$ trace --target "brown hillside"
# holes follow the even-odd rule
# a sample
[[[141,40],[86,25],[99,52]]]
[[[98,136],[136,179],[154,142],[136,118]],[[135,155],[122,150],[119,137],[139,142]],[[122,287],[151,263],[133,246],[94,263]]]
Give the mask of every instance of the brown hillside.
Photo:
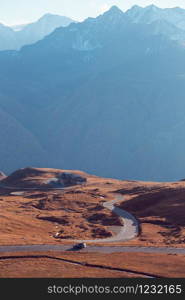
[[[155,238],[159,237],[158,238],[158,242],[164,242],[165,244],[174,245],[178,244],[184,247],[185,243],[185,217],[184,219],[185,211],[185,186],[184,182],[177,182],[175,183],[163,183],[155,185],[152,183],[145,184],[143,183],[138,183],[134,188],[132,187],[125,189],[117,190],[125,196],[125,200],[121,203],[120,207],[134,214],[139,220],[141,224],[141,233],[140,240],[147,240],[155,243]],[[155,235],[152,237],[153,233]]]
[[[0,244],[28,244],[63,243],[70,239],[91,239],[108,237],[119,232],[121,226],[123,225],[119,217],[103,207],[103,202],[111,200],[115,197],[115,192],[120,193],[124,196],[121,207],[136,216],[140,222],[141,232],[138,238],[128,242],[118,244],[131,245],[150,245],[155,246],[170,245],[176,247],[184,247],[185,243],[185,223],[184,219],[185,205],[185,182],[165,183],[158,183],[134,181],[124,181],[102,178],[94,176],[78,171],[69,171],[53,169],[48,169],[26,168],[15,172],[2,181],[6,188],[0,188],[0,204],[1,212],[0,217],[1,227]],[[46,180],[62,174],[64,172],[80,175],[86,179],[85,183],[67,187],[62,190],[54,189],[42,184]],[[35,190],[24,190],[24,187],[35,187]]]
[[[5,186],[10,187],[33,188],[50,188],[55,187],[57,182],[61,177],[63,175],[68,174],[67,182],[65,179],[64,186],[76,185],[75,177],[78,177],[86,180],[87,174],[84,173],[79,171],[67,171],[55,169],[48,169],[34,168],[28,167],[16,171],[14,172],[10,175],[2,180],[2,184]],[[74,177],[73,181],[69,180],[73,177]],[[60,186],[61,181],[58,185],[60,188]]]

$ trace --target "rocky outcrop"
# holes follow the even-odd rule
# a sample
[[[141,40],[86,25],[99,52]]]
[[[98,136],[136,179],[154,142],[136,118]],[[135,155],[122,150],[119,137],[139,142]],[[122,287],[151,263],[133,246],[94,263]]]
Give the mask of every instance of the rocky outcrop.
[[[92,230],[92,237],[95,238],[102,238],[106,237],[104,238],[112,237],[112,233],[104,228],[96,228]]]
[[[61,217],[51,216],[37,216],[37,218],[44,221],[48,221],[53,223],[57,223],[61,225],[65,225],[64,226],[69,224],[69,221]]]
[[[107,215],[103,213],[95,213],[88,217],[88,222],[95,224],[100,224],[104,226],[122,226],[123,224],[120,218],[118,218],[118,216],[114,214],[108,215]]]
[[[76,185],[84,183],[87,181],[86,178],[79,175],[70,173],[64,173],[66,172],[59,174],[58,183],[64,186]]]
[[[42,189],[47,188],[61,188],[85,183],[87,181],[86,177],[72,171],[70,173],[62,171],[63,170],[58,169],[54,169],[34,168],[29,167],[21,169],[20,169],[12,173],[12,174],[7,177],[3,177],[3,184],[6,186],[12,187],[33,188],[38,188]]]

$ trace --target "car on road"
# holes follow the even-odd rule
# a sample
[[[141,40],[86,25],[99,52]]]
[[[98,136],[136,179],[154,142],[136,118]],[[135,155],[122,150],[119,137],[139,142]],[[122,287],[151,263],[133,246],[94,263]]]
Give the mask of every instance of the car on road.
[[[73,247],[73,250],[79,250],[83,249],[87,247],[86,243],[77,243],[79,244],[75,244]]]

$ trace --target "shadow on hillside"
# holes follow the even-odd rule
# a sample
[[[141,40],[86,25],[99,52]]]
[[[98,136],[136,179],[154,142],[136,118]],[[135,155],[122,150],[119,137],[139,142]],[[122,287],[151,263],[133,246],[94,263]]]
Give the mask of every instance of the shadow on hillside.
[[[141,218],[151,217],[163,219],[164,220],[153,220],[143,221],[145,222],[163,226],[166,227],[170,227],[171,224],[182,226],[185,226],[185,216],[184,218],[185,210],[185,188],[163,188],[149,192],[142,193],[127,201],[121,202],[120,207],[134,214],[136,217]],[[118,191],[123,194],[125,194],[125,192]]]

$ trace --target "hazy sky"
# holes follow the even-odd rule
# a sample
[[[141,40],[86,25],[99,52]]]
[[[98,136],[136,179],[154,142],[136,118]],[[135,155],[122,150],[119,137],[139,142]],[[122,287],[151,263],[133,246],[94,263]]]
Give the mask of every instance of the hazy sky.
[[[36,20],[46,13],[53,13],[70,17],[77,20],[82,20],[89,16],[94,17],[102,13],[113,5],[117,5],[124,11],[136,4],[142,6],[154,4],[160,7],[172,7],[179,6],[185,8],[185,0],[0,0],[0,22],[6,24],[10,25],[26,23],[31,22]]]

